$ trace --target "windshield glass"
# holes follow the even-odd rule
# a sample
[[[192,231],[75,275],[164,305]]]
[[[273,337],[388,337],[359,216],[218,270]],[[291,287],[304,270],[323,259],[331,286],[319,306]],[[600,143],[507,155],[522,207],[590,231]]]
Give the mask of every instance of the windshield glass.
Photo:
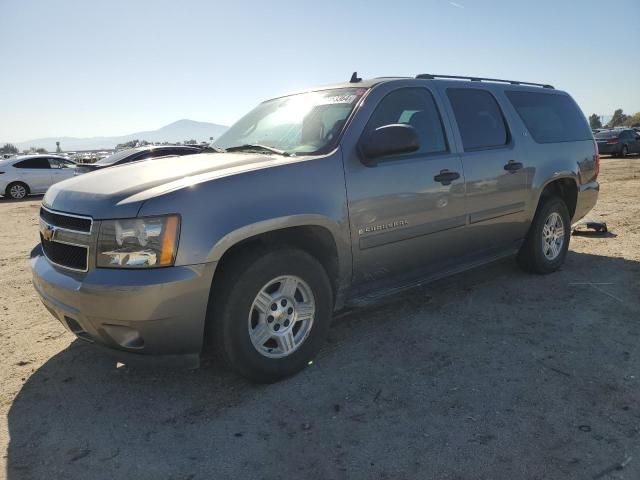
[[[617,137],[620,133],[616,131],[603,131],[598,133],[595,136],[596,139],[605,139]]]
[[[328,151],[334,147],[338,136],[348,117],[358,101],[367,90],[363,88],[341,88],[293,95],[263,102],[237,122],[215,142],[215,146],[223,149],[245,145],[262,145],[293,154],[314,154]]]
[[[117,152],[98,161],[94,164],[101,165],[112,165],[121,160],[139,151],[140,150],[134,149],[126,149]]]

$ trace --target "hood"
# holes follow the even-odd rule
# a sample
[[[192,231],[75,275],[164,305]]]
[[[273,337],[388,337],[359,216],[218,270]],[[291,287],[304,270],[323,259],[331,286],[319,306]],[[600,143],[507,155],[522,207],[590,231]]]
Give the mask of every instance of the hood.
[[[49,188],[42,203],[49,208],[63,212],[87,215],[97,219],[135,217],[144,200],[200,183],[253,170],[300,161],[301,157],[283,157],[277,155],[233,152],[235,153],[211,153],[153,159],[98,170],[77,176],[55,184]]]

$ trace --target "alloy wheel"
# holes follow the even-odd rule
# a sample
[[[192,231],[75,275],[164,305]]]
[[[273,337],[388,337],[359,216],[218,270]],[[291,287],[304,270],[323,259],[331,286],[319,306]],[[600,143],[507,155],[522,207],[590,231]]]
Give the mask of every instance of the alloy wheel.
[[[552,261],[556,259],[561,254],[565,239],[565,233],[564,224],[561,216],[556,212],[552,212],[547,218],[543,226],[542,235],[542,245],[543,253],[547,260]]]
[[[249,336],[253,345],[260,354],[268,358],[281,358],[289,356],[301,346],[307,338],[312,328],[316,309],[313,292],[305,281],[295,275],[285,275],[273,279],[263,286],[253,301],[248,319]]]
[[[12,185],[9,191],[11,198],[16,199],[21,199],[25,197],[27,193],[26,189],[23,185],[19,184],[14,184],[16,185]]]

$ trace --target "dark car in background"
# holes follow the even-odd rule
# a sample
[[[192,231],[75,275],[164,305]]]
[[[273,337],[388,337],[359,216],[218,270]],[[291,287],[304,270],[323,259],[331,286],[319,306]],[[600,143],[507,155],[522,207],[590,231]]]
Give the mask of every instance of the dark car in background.
[[[150,145],[122,150],[100,160],[93,164],[78,165],[75,171],[76,175],[86,173],[104,168],[111,167],[137,161],[168,156],[181,156],[194,154],[203,152],[203,148],[198,146],[164,146],[154,146]]]
[[[600,132],[594,135],[598,148],[599,154],[607,154],[619,157],[624,157],[628,154],[633,153],[640,153],[640,133],[631,128],[626,129],[613,129]]]

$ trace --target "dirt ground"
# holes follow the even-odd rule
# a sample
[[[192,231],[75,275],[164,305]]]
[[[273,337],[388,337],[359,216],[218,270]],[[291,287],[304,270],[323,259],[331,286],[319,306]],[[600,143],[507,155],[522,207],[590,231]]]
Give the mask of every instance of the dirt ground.
[[[530,276],[518,270],[512,260],[478,269],[408,293],[384,305],[339,316],[333,325],[328,343],[312,366],[300,375],[272,386],[255,386],[209,362],[197,371],[138,370],[117,366],[93,348],[74,339],[41,305],[30,282],[29,253],[37,241],[38,197],[20,202],[0,201],[0,479],[236,479],[240,478],[375,479],[483,479],[640,478],[640,156],[623,160],[603,159],[600,201],[590,217],[607,221],[612,234],[603,238],[573,236],[565,268],[549,276]]]

